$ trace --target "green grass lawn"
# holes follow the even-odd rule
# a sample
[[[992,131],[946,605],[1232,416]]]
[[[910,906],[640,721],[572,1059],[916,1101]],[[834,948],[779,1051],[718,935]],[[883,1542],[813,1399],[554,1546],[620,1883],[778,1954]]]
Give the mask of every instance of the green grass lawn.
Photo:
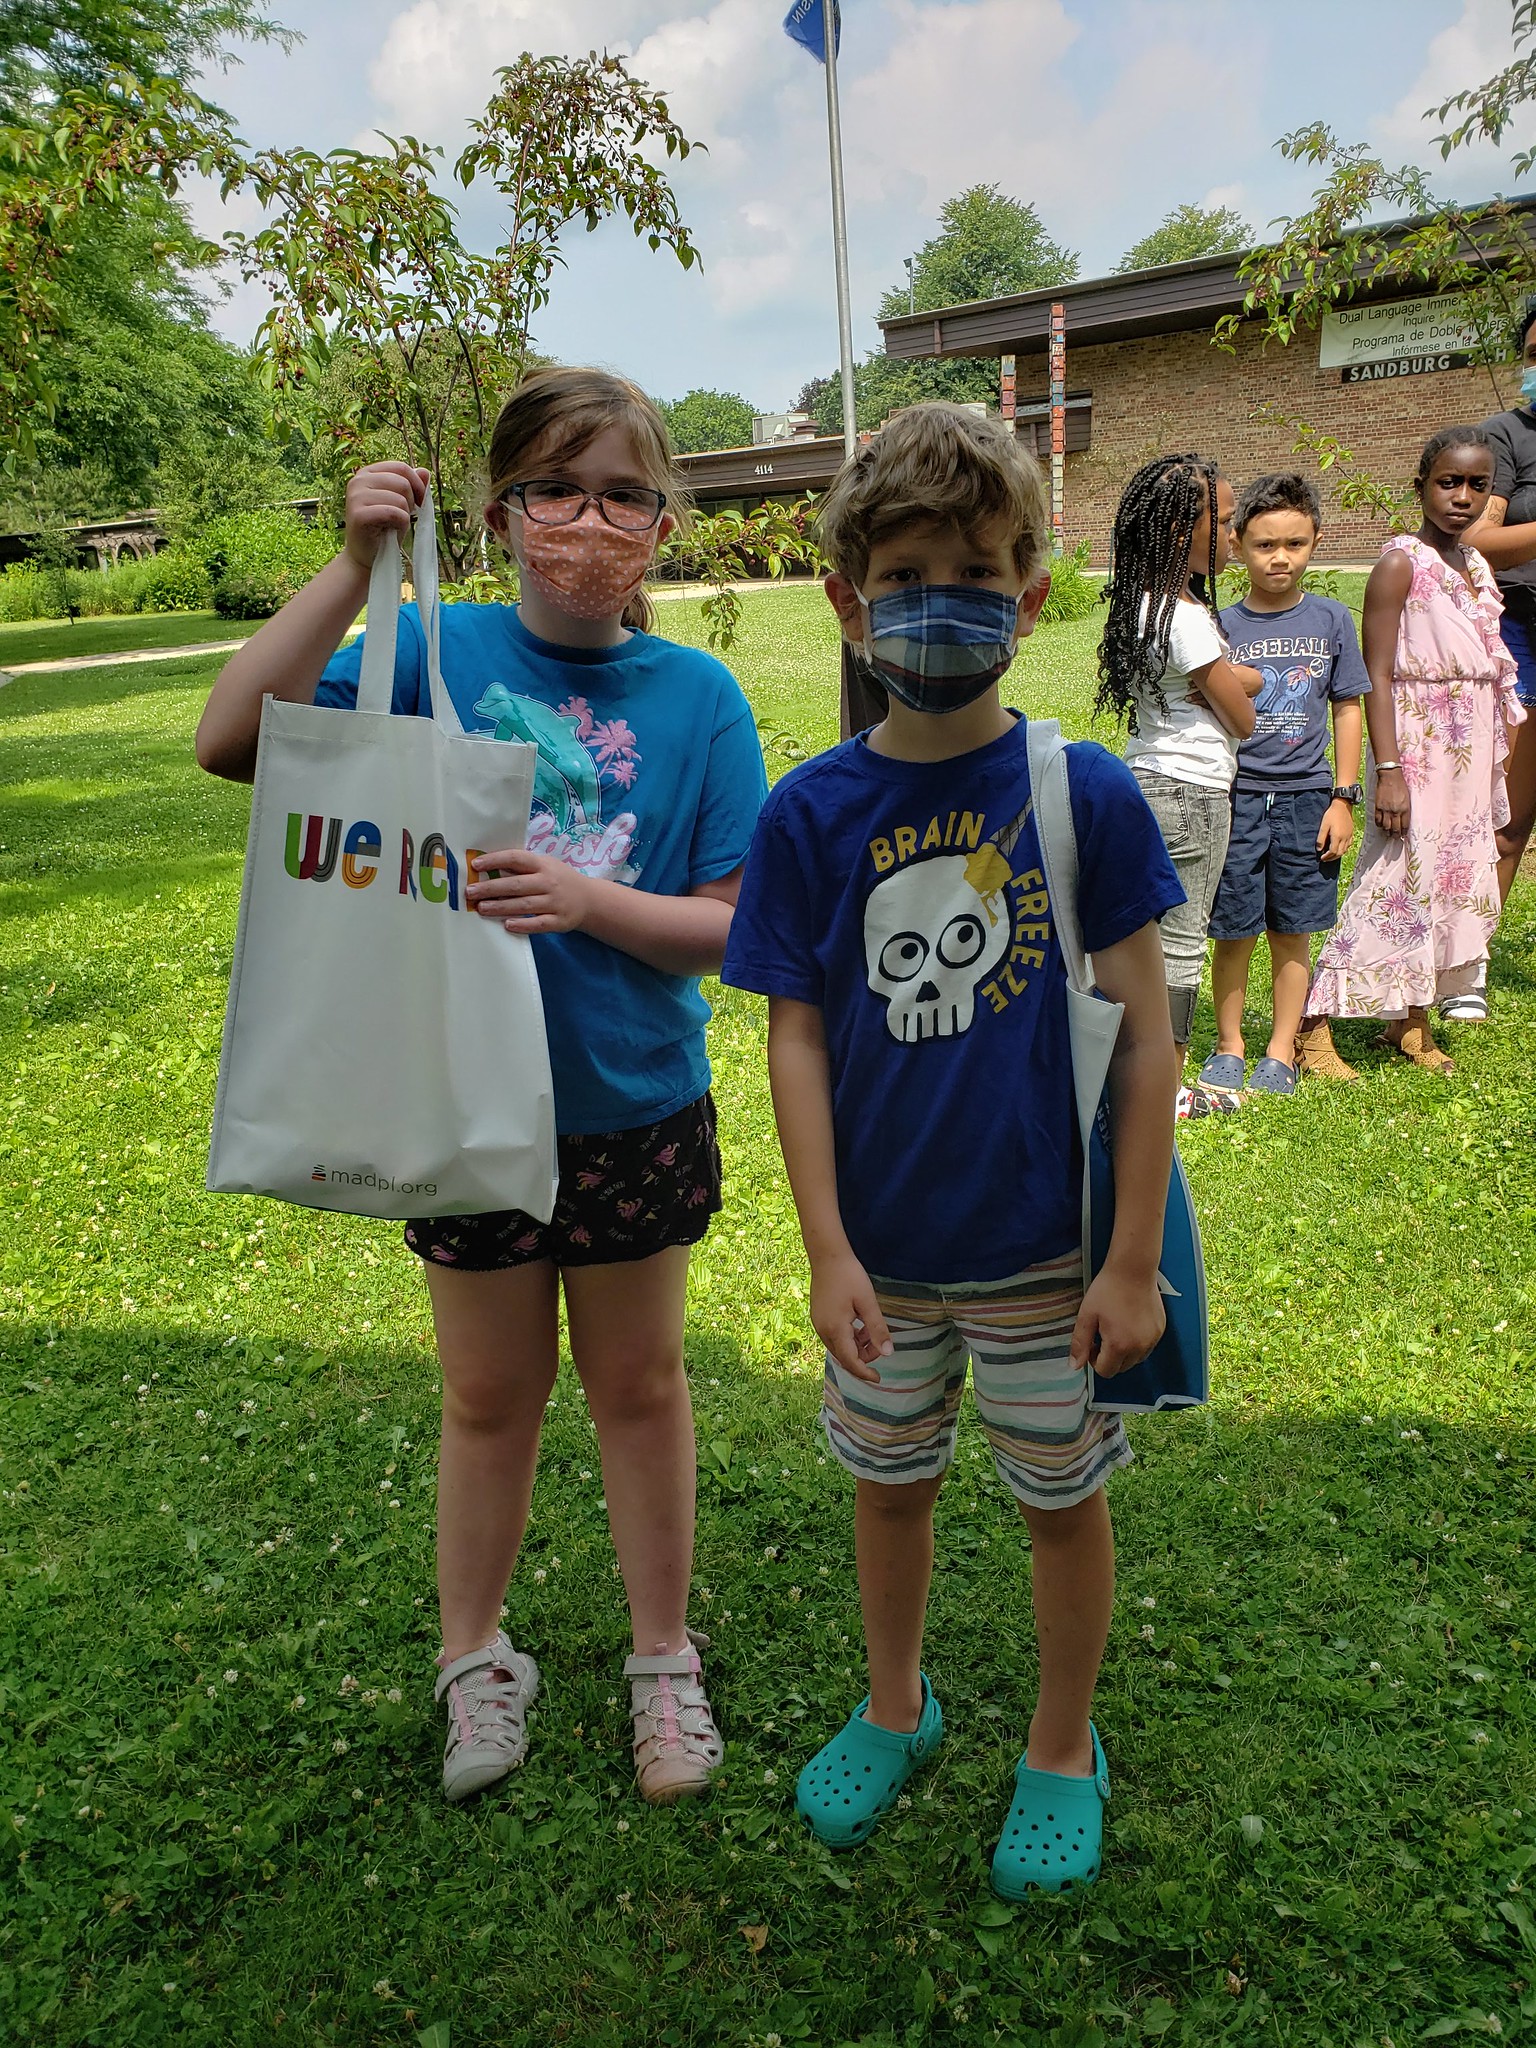
[[[0,2040],[65,2045],[424,2043],[430,2048],[754,2044],[1374,2044],[1456,2035],[1536,2039],[1536,1765],[1533,1444],[1532,892],[1526,885],[1498,942],[1492,1023],[1445,1033],[1459,1066],[1441,1083],[1339,1032],[1363,1080],[1188,1128],[1181,1140],[1206,1229],[1216,1350],[1209,1408],[1131,1425],[1139,1463],[1112,1487],[1122,1563],[1116,1623],[1097,1711],[1114,1778],[1104,1878],[1086,1895],[1003,1907],[985,1885],[1033,1683],[1028,1555],[972,1425],[943,1498],[927,1661],[950,1726],[943,1752],[868,1848],[844,1859],[819,1851],[792,1816],[795,1773],[862,1692],[848,1484],[825,1459],[802,1260],[771,1129],[759,1001],[722,992],[712,1030],[729,1204],[694,1261],[689,1342],[703,1474],[694,1622],[711,1632],[710,1687],[730,1748],[715,1796],[683,1811],[649,1811],[633,1796],[620,1666],[627,1642],[589,1424],[568,1370],[559,1385],[509,1626],[547,1673],[526,1768],[468,1811],[440,1802],[432,1569],[436,1380],[423,1290],[394,1227],[201,1192],[248,797],[195,771],[189,739],[214,660],[21,680],[0,694],[0,1015],[8,1104],[0,1145],[0,1714]],[[836,663],[830,612],[815,591],[751,599],[737,666],[761,715],[774,765],[835,735]],[[1014,668],[1014,699],[1084,730],[1097,622],[1039,633]],[[696,634],[696,608],[671,604],[665,629]]]
[[[31,663],[132,651],[226,642],[247,637],[260,628],[261,620],[229,620],[210,610],[79,619],[72,624],[55,620],[16,625],[0,625],[0,671]]]

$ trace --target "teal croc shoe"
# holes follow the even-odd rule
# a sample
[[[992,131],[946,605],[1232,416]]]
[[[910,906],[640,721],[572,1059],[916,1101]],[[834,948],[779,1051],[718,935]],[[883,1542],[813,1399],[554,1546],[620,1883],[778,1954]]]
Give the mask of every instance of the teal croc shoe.
[[[993,1889],[1007,1900],[1022,1900],[1032,1890],[1054,1892],[1085,1887],[1096,1879],[1101,1868],[1103,1809],[1110,1790],[1107,1766],[1097,1732],[1091,1725],[1093,1773],[1083,1778],[1031,1769],[1022,1757],[1016,1769],[1014,1798],[991,1864]]]
[[[895,1802],[908,1777],[937,1750],[943,1731],[942,1712],[925,1675],[922,1680],[923,1706],[917,1729],[911,1733],[895,1732],[862,1719],[867,1697],[840,1731],[804,1767],[797,1782],[797,1811],[820,1840],[832,1848],[852,1848],[864,1842]]]

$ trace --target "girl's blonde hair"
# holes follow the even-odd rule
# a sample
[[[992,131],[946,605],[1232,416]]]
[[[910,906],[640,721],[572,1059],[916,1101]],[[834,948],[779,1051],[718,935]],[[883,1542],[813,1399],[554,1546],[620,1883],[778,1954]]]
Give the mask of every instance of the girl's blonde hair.
[[[633,383],[605,370],[571,366],[548,366],[529,373],[503,404],[491,435],[487,459],[488,495],[500,500],[512,484],[539,474],[539,465],[556,464],[583,451],[608,428],[619,427],[627,434],[640,475],[667,498],[667,509],[685,532],[692,508],[689,492],[675,465],[665,422],[655,403]],[[643,590],[631,600],[623,615],[624,626],[646,632],[654,631],[655,613]]]

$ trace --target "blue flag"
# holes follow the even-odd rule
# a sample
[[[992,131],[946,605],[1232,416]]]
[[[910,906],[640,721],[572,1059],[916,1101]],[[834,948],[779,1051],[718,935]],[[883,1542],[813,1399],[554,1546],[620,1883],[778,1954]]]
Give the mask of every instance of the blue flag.
[[[810,52],[818,61],[825,62],[825,35],[824,8],[829,0],[795,0],[782,23],[786,34]],[[834,55],[840,54],[840,9],[836,0],[831,0],[833,25]]]

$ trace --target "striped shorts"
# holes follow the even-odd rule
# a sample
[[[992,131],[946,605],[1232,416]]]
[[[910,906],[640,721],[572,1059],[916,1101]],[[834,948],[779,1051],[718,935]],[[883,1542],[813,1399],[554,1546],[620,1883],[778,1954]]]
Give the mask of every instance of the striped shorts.
[[[832,1454],[856,1477],[897,1484],[939,1477],[953,1462],[958,1412],[969,1361],[977,1409],[1001,1479],[1022,1504],[1043,1509],[1070,1507],[1096,1493],[1112,1469],[1132,1462],[1121,1416],[1090,1408],[1091,1374],[1070,1362],[1069,1345],[1082,1294],[1081,1254],[1075,1252],[997,1282],[936,1285],[871,1278],[894,1345],[894,1357],[879,1361],[880,1385],[860,1381],[827,1357],[822,1418]]]

